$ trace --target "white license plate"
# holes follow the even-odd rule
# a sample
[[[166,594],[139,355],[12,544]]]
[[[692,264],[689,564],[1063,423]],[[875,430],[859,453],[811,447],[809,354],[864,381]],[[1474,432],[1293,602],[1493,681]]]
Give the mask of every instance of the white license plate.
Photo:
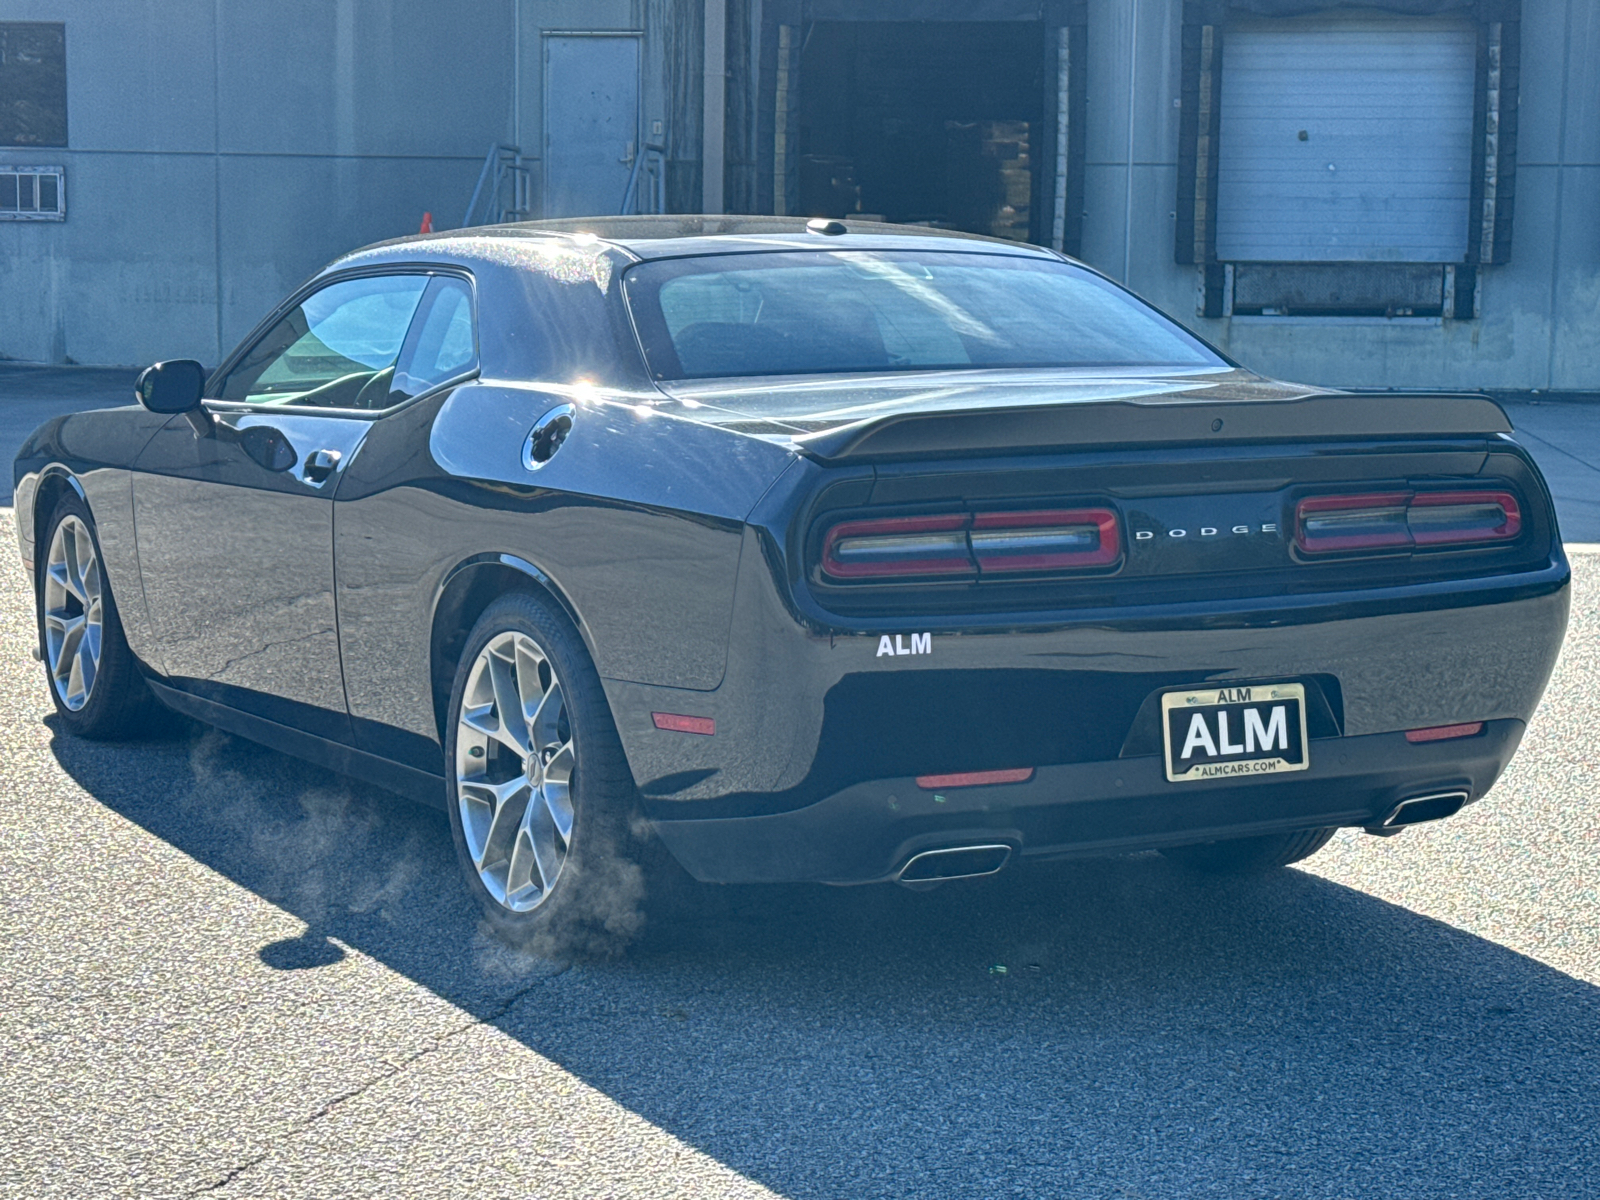
[[[1177,782],[1253,776],[1308,769],[1309,761],[1304,684],[1277,683],[1262,685],[1214,687],[1194,691],[1166,693],[1162,697],[1162,712],[1167,780]]]

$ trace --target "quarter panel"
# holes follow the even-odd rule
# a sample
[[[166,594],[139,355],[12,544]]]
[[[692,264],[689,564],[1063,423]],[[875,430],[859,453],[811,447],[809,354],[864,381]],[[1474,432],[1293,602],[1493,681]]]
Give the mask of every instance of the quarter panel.
[[[335,537],[341,638],[347,690],[359,740],[437,771],[437,729],[433,710],[429,634],[443,581],[460,562],[486,555],[512,555],[538,567],[577,615],[601,676],[697,690],[715,688],[722,678],[744,516],[795,456],[775,445],[655,414],[642,399],[636,407],[602,399],[591,389],[480,382],[378,420],[344,478],[336,498]],[[522,446],[539,415],[560,402],[577,405],[574,429],[552,460],[535,471],[523,465]]]

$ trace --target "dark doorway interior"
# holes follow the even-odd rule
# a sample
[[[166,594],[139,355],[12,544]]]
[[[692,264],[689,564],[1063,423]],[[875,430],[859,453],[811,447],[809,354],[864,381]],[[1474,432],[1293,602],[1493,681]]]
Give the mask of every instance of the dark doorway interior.
[[[1034,22],[819,22],[810,27],[801,57],[799,199],[803,215],[875,214],[890,222],[919,223],[1022,240],[1040,240],[1036,217],[1036,177],[1042,165],[1044,25]]]

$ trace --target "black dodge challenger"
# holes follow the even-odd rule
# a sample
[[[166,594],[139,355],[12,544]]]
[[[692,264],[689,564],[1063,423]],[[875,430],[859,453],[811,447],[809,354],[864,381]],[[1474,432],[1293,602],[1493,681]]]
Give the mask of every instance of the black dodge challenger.
[[[1343,395],[1254,376],[1093,270],[1037,247],[893,226],[767,218],[667,217],[507,226],[404,239],[344,256],[291,295],[208,377],[190,360],[159,363],[139,377],[136,406],[59,418],[32,434],[15,462],[20,551],[37,584],[40,650],[63,726],[86,737],[125,737],[147,719],[151,697],[203,721],[447,808],[468,883],[503,934],[530,935],[576,913],[651,836],[701,881],[935,882],[997,872],[1012,860],[1153,848],[1202,868],[1254,870],[1306,858],[1346,825],[1382,835],[1452,814],[1485,794],[1512,756],[1551,672],[1566,625],[1570,578],[1546,485],[1500,409],[1484,397]]]

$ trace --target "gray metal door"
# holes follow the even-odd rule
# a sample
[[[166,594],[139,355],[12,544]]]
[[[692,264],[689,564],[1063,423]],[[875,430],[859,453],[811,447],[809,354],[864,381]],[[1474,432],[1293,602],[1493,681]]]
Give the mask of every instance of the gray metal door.
[[[1476,28],[1464,21],[1371,18],[1248,25],[1229,30],[1223,49],[1216,255],[1223,261],[1322,261],[1457,262],[1465,257],[1470,203],[1476,55]]]
[[[640,39],[635,35],[586,35],[554,34],[544,37],[544,127],[543,216],[550,217],[601,215],[619,213],[638,141]]]

